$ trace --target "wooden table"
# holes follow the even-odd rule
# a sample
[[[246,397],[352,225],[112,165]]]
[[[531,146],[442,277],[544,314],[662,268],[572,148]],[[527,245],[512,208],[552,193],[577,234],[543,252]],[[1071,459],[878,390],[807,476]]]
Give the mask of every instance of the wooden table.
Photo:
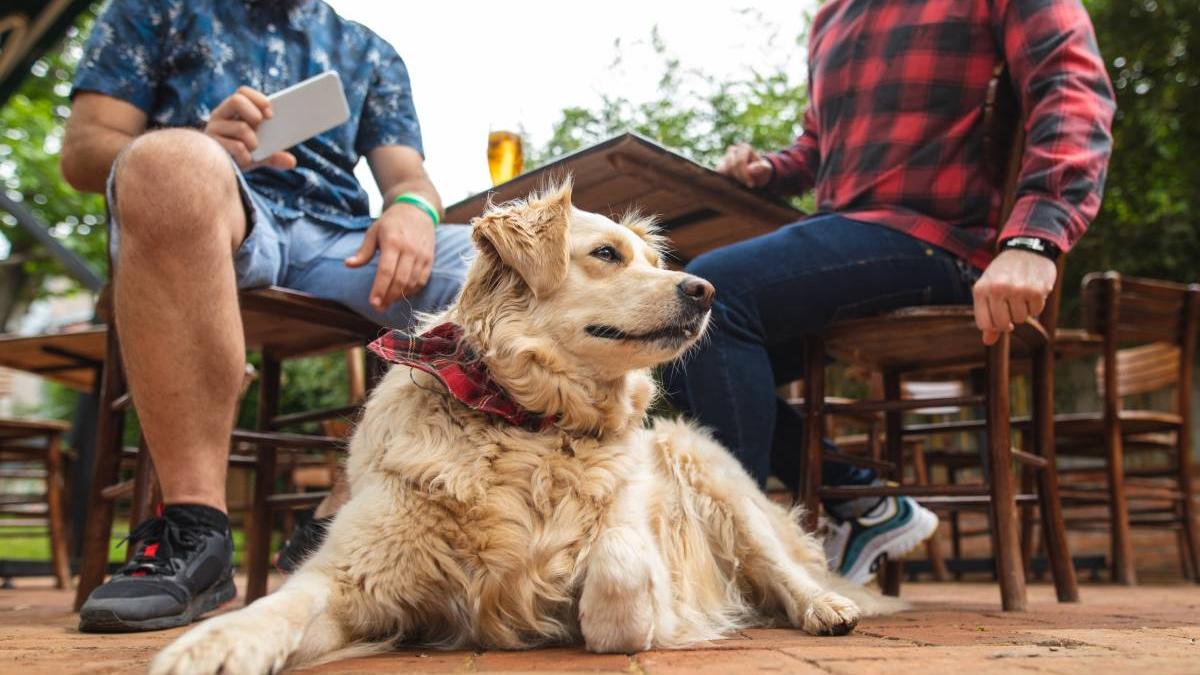
[[[569,175],[574,179],[573,202],[579,208],[609,216],[618,216],[632,209],[655,216],[670,238],[680,265],[711,249],[770,232],[780,226],[801,219],[805,214],[773,195],[749,190],[734,181],[638,135],[626,133],[553,162],[487,191],[468,198],[446,208],[446,222],[466,223],[483,213],[489,200],[498,203],[526,195]]]
[[[107,329],[103,325],[82,330],[29,336],[0,336],[0,366],[35,374],[84,392],[92,391],[99,371],[103,364]]]

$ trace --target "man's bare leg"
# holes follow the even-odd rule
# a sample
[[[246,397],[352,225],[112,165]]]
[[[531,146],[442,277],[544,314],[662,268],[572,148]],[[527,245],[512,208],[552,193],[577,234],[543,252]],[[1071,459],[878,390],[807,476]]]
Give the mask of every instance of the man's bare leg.
[[[115,309],[127,379],[167,504],[200,504],[226,511],[225,486],[229,441],[245,365],[244,345],[232,255],[246,235],[246,221],[232,164],[218,144],[196,131],[164,130],[141,135],[116,162],[116,219],[120,225],[120,243],[115,278]]]

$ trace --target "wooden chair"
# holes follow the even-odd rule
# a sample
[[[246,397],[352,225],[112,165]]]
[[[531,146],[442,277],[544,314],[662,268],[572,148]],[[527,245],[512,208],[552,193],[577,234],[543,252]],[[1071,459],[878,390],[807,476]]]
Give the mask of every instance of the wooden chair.
[[[1190,406],[1198,323],[1200,319],[1200,284],[1189,285],[1120,276],[1115,272],[1089,274],[1082,283],[1086,329],[1102,337],[1102,355],[1096,362],[1096,388],[1104,404],[1101,411],[1056,416],[1059,455],[1099,460],[1101,472],[1085,465],[1064,470],[1063,496],[1067,507],[1107,505],[1111,538],[1113,579],[1122,584],[1137,583],[1130,528],[1136,526],[1176,529],[1180,534],[1180,554],[1185,574],[1200,584],[1200,528],[1192,483],[1191,424]],[[1152,454],[1166,457],[1165,466],[1126,466],[1131,454],[1153,460]],[[1159,392],[1171,394],[1166,411],[1139,405]],[[1070,527],[1092,528],[1104,525],[1091,517],[1066,521]]]
[[[0,419],[0,462],[3,466],[0,478],[43,478],[45,483],[45,492],[37,495],[4,494],[0,504],[0,513],[15,516],[20,520],[2,519],[0,524],[47,524],[51,565],[57,589],[70,588],[71,578],[67,547],[67,529],[64,500],[65,476],[61,438],[70,427],[65,423],[52,420]]]
[[[1062,262],[1060,258],[1058,281],[1041,316],[1016,327],[1013,335],[1003,335],[994,346],[983,348],[970,306],[912,307],[875,317],[839,322],[807,339],[805,459],[800,482],[810,528],[816,527],[821,498],[837,498],[910,496],[942,510],[966,507],[987,508],[991,515],[994,553],[1003,609],[1013,611],[1026,608],[1025,578],[1018,531],[1017,503],[1039,501],[1047,547],[1059,601],[1078,601],[1077,583],[1066,539],[1056,470],[1053,415],[1054,340],[1061,294]],[[904,412],[933,406],[978,407],[985,409],[985,485],[904,485]],[[872,463],[899,486],[821,486],[821,464],[825,459],[820,438],[827,413],[883,412],[885,419],[886,460]],[[984,108],[985,151],[1001,159],[985,162],[994,169],[1004,196],[999,221],[1004,223],[1013,206],[1025,139],[1003,64],[995,65]],[[826,403],[824,392],[827,355],[879,371],[883,378],[883,399],[845,404]],[[941,399],[912,401],[902,399],[903,376],[940,369],[962,370],[983,367],[983,393]],[[1031,438],[1033,452],[1014,450],[1011,444],[1009,393],[1010,360],[1015,356],[1031,362],[1033,414]],[[1038,474],[1038,494],[1016,494],[1011,468],[1014,460],[1034,468]],[[899,594],[900,562],[888,560],[884,574],[884,592]],[[925,425],[922,434],[942,433],[935,425]],[[949,433],[959,433],[956,423],[948,423]]]
[[[274,512],[319,503],[322,493],[274,494],[278,453],[325,451],[341,448],[341,438],[282,432],[291,426],[356,415],[358,404],[279,415],[282,364],[285,360],[361,346],[375,337],[380,327],[340,304],[288,289],[271,287],[238,293],[247,349],[262,353],[256,429],[232,431],[230,465],[254,470],[255,482],[247,535],[247,602],[265,595],[269,568],[271,526]],[[84,537],[79,583],[75,600],[76,611],[95,587],[102,583],[105,574],[115,499],[130,492],[129,484],[117,481],[122,458],[125,415],[131,404],[124,377],[115,322],[111,320],[109,292],[101,296],[97,314],[110,317],[100,394],[95,463],[90,498],[90,516]],[[151,458],[143,445],[136,453],[137,461],[132,490],[134,501],[130,520],[137,523],[152,514],[156,501],[156,482]]]

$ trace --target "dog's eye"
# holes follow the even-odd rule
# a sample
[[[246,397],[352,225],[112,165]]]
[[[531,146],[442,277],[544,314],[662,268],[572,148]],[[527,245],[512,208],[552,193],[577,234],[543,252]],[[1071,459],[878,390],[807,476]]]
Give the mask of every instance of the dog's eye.
[[[603,245],[593,250],[590,255],[606,262],[615,263],[621,262],[622,258],[616,249],[609,245]]]

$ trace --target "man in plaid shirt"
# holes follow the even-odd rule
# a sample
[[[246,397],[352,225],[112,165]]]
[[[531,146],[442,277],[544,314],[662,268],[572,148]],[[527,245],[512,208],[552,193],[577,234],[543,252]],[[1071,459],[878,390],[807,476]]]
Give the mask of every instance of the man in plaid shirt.
[[[838,319],[869,315],[909,305],[974,303],[976,320],[986,344],[1041,310],[1056,280],[1056,257],[1074,245],[1099,207],[1110,149],[1113,94],[1087,13],[1078,0],[830,0],[822,4],[812,27],[808,56],[810,105],[803,118],[803,132],[792,147],[764,155],[744,144],[731,147],[716,169],[749,186],[793,196],[814,188],[819,213],[764,236],[706,254],[691,262],[687,270],[714,283],[718,290],[710,342],[683,365],[667,373],[667,388],[674,401],[713,429],[761,482],[772,472],[793,481],[798,473],[795,467],[772,463],[772,448],[783,462],[803,443],[799,416],[774,394],[774,385],[801,376],[802,336]],[[826,542],[832,565],[852,580],[868,581],[882,555],[899,556],[936,529],[937,517],[908,499],[887,499],[827,504],[836,522]],[[1002,173],[986,161],[984,111],[989,81],[1001,63],[1018,98],[1026,139],[1012,213],[1000,223]],[[875,480],[874,472],[827,462],[826,484],[866,484]]]

